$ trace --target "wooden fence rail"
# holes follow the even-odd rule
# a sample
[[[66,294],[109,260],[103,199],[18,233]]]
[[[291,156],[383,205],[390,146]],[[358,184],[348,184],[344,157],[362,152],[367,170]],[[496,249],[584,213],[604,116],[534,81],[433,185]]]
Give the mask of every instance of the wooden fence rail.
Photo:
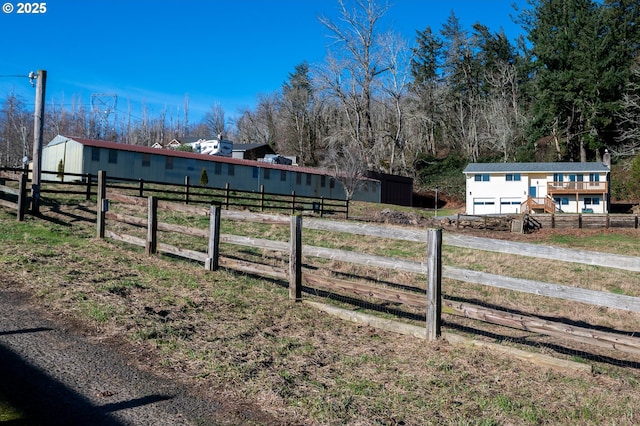
[[[140,179],[121,178],[108,175],[102,170],[107,187],[113,190],[120,190],[129,194],[135,194],[139,197],[153,196],[160,201],[184,202],[186,204],[204,205],[219,204],[226,208],[253,209],[261,212],[268,210],[289,212],[293,214],[303,211],[310,211],[316,213],[321,217],[328,215],[343,215],[348,219],[349,211],[349,200],[298,195],[293,190],[291,194],[270,193],[264,191],[264,185],[260,185],[260,191],[244,191],[231,188],[228,183],[223,187],[214,187],[194,185],[187,176],[183,185]],[[42,171],[43,176],[48,177],[55,176],[55,179],[42,179],[41,193],[75,195],[83,196],[88,200],[97,193],[93,191],[99,180],[97,175],[62,172]]]
[[[332,292],[347,292],[354,295],[423,308],[426,315],[426,336],[433,340],[440,335],[442,313],[458,315],[491,323],[577,341],[629,353],[640,354],[640,339],[619,334],[577,327],[523,315],[517,315],[488,308],[449,301],[442,298],[441,279],[445,278],[598,306],[640,313],[640,298],[568,286],[509,277],[441,265],[442,244],[456,247],[614,268],[640,273],[640,258],[636,257],[592,252],[458,235],[443,235],[440,229],[431,229],[424,232],[398,227],[303,218],[299,215],[287,216],[218,209],[214,206],[209,209],[172,203],[155,203],[147,201],[149,211],[160,208],[192,214],[210,215],[210,228],[206,230],[164,223],[153,224],[158,213],[149,213],[147,219],[122,214],[110,213],[107,218],[138,226],[146,226],[153,231],[144,239],[108,232],[107,236],[144,247],[148,246],[158,230],[178,233],[209,239],[208,253],[200,253],[157,242],[157,250],[203,262],[208,269],[214,270],[219,265],[289,281],[290,299],[300,300],[302,285]],[[420,262],[302,244],[303,229],[337,232],[423,243],[427,246],[425,262]],[[426,288],[383,288],[372,283],[345,280],[302,271],[302,256],[314,257],[355,264],[425,275],[427,279]],[[290,226],[290,240],[286,242],[243,236],[220,234],[220,217],[226,220],[249,221]],[[285,253],[289,253],[289,270],[282,268],[223,257],[218,250],[220,242]],[[122,202],[145,205],[139,198],[114,194],[108,195],[112,199]]]
[[[1,181],[0,188],[0,205],[16,211],[16,216],[18,221],[23,221],[26,210],[29,202],[29,198],[27,194],[27,174],[22,172],[17,180],[17,188],[6,185],[6,178]]]
[[[543,228],[554,229],[594,229],[627,228],[640,229],[640,219],[638,214],[630,213],[596,214],[598,213],[561,213],[555,214],[551,213],[538,213],[527,216],[531,220],[535,220],[536,224]],[[463,228],[467,227],[481,229],[503,229],[508,230],[509,225],[513,219],[513,216],[507,215],[489,215],[479,216],[458,214],[455,220],[455,224],[457,228]]]

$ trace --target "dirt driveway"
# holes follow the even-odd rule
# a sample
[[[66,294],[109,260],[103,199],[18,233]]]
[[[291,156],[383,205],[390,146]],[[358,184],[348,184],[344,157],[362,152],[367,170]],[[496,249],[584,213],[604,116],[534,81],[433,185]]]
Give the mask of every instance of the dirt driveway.
[[[278,423],[254,407],[226,402],[195,395],[182,385],[138,369],[113,345],[100,344],[74,327],[56,322],[32,303],[29,296],[14,289],[0,278],[0,389],[0,393],[9,399],[11,404],[23,410],[29,418],[24,424],[69,425],[171,425],[194,424],[202,425],[247,424],[269,424]]]

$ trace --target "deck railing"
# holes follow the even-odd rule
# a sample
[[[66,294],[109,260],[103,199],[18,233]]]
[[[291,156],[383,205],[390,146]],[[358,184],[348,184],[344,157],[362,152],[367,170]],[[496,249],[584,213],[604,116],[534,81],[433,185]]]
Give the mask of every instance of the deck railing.
[[[563,182],[556,181],[548,183],[547,190],[547,194],[558,193],[606,193],[608,190],[608,183],[600,181],[577,181]]]
[[[520,212],[524,214],[529,213],[535,210],[542,210],[546,213],[555,213],[557,210],[557,206],[555,202],[549,197],[533,197],[529,196],[526,200],[522,202],[520,208]]]

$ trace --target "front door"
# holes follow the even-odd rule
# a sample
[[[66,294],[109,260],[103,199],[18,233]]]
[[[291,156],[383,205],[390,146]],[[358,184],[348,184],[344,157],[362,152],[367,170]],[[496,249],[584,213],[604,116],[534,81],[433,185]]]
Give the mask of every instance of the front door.
[[[535,198],[537,197],[537,188],[534,186],[530,186],[529,195],[530,197]]]

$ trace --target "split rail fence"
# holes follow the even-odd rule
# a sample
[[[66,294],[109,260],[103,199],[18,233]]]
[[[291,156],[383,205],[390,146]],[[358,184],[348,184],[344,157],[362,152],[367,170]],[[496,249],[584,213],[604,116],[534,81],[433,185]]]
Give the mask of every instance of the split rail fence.
[[[114,193],[106,194],[104,187],[99,193],[99,205],[104,206],[98,215],[97,228],[98,238],[106,237],[144,247],[147,254],[165,253],[202,262],[207,270],[215,270],[221,266],[254,274],[289,281],[289,299],[301,300],[303,287],[396,303],[418,308],[425,313],[426,328],[425,332],[427,339],[435,339],[441,334],[442,312],[558,338],[573,340],[577,342],[637,356],[640,352],[640,339],[623,333],[573,325],[466,303],[455,302],[442,297],[442,283],[443,278],[597,306],[640,313],[640,298],[564,285],[511,277],[442,265],[442,243],[454,247],[621,269],[640,274],[640,257],[617,255],[458,235],[448,235],[443,238],[441,229],[429,229],[422,232],[412,229],[306,218],[296,215],[289,217],[228,210],[221,213],[220,208],[211,205],[207,211],[201,207],[162,202],[151,196],[147,200]],[[329,232],[335,232],[421,243],[426,243],[425,261],[421,262],[302,244],[303,228]],[[375,282],[359,282],[303,272],[303,257],[312,257],[426,276],[425,287],[403,288],[380,285]],[[220,228],[221,217],[228,220],[285,225],[290,226],[289,241],[277,241],[251,237],[221,234]],[[289,254],[289,268],[254,263],[223,256],[220,252],[220,242]],[[195,215],[209,215],[209,229],[202,229],[158,222],[158,209]],[[158,231],[173,232],[206,239],[209,247],[206,253],[186,249],[158,241]],[[147,207],[147,218],[108,211],[106,200]],[[146,238],[118,233],[106,229],[106,220],[146,228]]]
[[[26,173],[22,173],[15,178],[9,177],[0,178],[0,205],[16,211],[16,214],[18,221],[24,220],[24,216],[26,211],[28,202],[27,187],[27,177]],[[15,182],[13,186],[7,185],[7,180]]]
[[[187,175],[183,185],[139,179],[122,178],[111,176],[102,171],[97,175],[63,172],[43,171],[39,195],[50,194],[54,195],[79,196],[87,200],[97,195],[100,173],[109,188],[118,189],[126,193],[140,197],[152,195],[161,200],[180,202],[187,204],[218,204],[230,208],[243,208],[262,211],[287,211],[293,214],[305,211],[313,212],[321,217],[339,215],[349,216],[349,200],[323,197],[301,196],[293,191],[289,194],[268,193],[264,191],[264,185],[260,185],[260,191],[244,191],[231,188],[227,182],[224,187],[213,187],[193,185]],[[0,204],[18,210],[18,205],[24,214],[30,202],[27,173],[20,169],[2,168],[0,171],[10,172],[8,179],[25,179],[23,198],[10,204],[2,202],[4,197],[0,197]],[[17,189],[1,185],[0,193],[14,194]]]

